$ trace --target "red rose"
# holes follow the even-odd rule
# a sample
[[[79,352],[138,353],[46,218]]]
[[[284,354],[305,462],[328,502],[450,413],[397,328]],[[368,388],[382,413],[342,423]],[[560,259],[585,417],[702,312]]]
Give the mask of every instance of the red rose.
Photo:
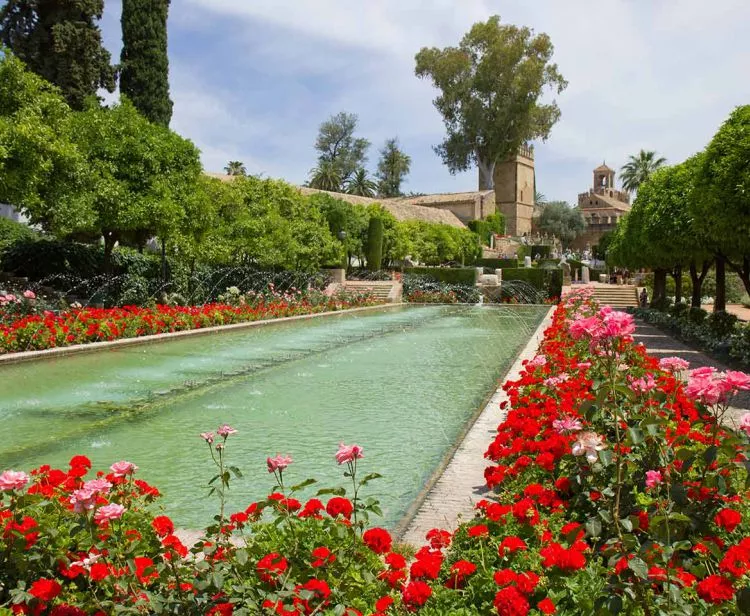
[[[426,539],[430,542],[430,546],[434,549],[441,549],[450,545],[452,537],[451,533],[445,530],[437,529],[432,529],[426,533]]]
[[[79,608],[65,604],[54,606],[49,613],[49,616],[87,616],[87,612]]]
[[[234,604],[230,603],[222,603],[214,606],[207,612],[206,611],[206,616],[232,616]]]
[[[529,604],[525,596],[514,586],[508,586],[498,591],[495,596],[494,605],[499,616],[526,616],[530,608]]]
[[[458,560],[450,568],[449,577],[445,584],[446,588],[457,589],[462,588],[465,582],[465,578],[473,574],[476,570],[477,566],[467,560]]]
[[[516,536],[511,535],[503,539],[498,548],[499,555],[503,557],[508,554],[521,550],[525,550],[529,547],[523,540]]]
[[[411,581],[405,588],[402,595],[404,604],[409,611],[416,611],[416,609],[424,605],[431,595],[432,594],[432,590],[429,585],[421,581],[417,580],[415,581]]]
[[[377,554],[384,554],[390,552],[392,545],[392,538],[388,531],[382,528],[373,528],[366,531],[363,535],[363,541],[371,550]]]
[[[468,529],[468,537],[485,537],[489,535],[489,530],[487,526],[483,524],[478,524],[473,526]]]
[[[375,610],[379,612],[383,612],[389,608],[394,602],[393,598],[389,596],[384,596],[377,600],[375,604]]]
[[[709,603],[717,604],[734,599],[734,590],[731,581],[724,577],[719,575],[711,575],[697,584],[696,590],[700,598]]]
[[[277,553],[270,553],[261,559],[256,566],[256,570],[261,580],[269,583],[274,582],[279,576],[285,572],[288,567],[288,562],[284,557]]]
[[[404,569],[406,566],[406,562],[405,558],[401,555],[397,553],[389,553],[384,559],[385,563],[392,569],[397,570]]]
[[[555,606],[553,602],[547,597],[541,601],[537,605],[537,609],[544,614],[555,614]]]
[[[740,513],[730,508],[724,508],[717,513],[714,518],[715,523],[729,532],[731,532],[742,522],[742,518]]]
[[[311,554],[314,560],[311,562],[311,566],[315,568],[323,566],[332,563],[336,560],[336,556],[330,551],[330,549],[324,546],[321,546],[313,549]]]
[[[89,458],[83,455],[76,455],[71,458],[69,464],[70,468],[82,467],[86,469],[91,469],[92,464]]]
[[[44,601],[50,601],[59,595],[62,589],[61,585],[57,581],[43,578],[41,578],[33,583],[29,589],[29,593],[38,599]]]
[[[158,536],[163,537],[170,535],[174,533],[174,525],[170,518],[162,515],[154,518],[152,522],[152,526]]]
[[[341,497],[333,497],[328,502],[326,506],[326,513],[333,518],[341,516],[348,520],[350,518],[353,511],[353,505],[347,498]]]

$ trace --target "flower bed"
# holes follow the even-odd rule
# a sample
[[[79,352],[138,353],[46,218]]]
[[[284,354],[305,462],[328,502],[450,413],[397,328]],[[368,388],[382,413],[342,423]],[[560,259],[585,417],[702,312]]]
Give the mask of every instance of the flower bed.
[[[361,477],[362,447],[341,445],[334,459],[345,468],[345,488],[324,489],[304,502],[296,498],[313,480],[289,488],[290,456],[268,457],[267,471],[275,477],[276,489],[268,498],[226,516],[223,495],[241,471],[229,463],[230,438],[239,438],[228,425],[202,435],[217,471],[209,483],[219,502],[216,522],[190,551],[180,542],[168,517],[150,514],[149,504],[159,492],[136,478],[136,465],[122,461],[87,481],[90,462],[78,455],[67,470],[5,471],[0,478],[0,605],[17,613],[70,615],[119,613],[392,615],[419,612],[422,616],[500,614],[750,614],[750,503],[748,496],[750,413],[743,418],[739,435],[722,428],[720,421],[734,392],[750,387],[750,376],[737,372],[693,371],[685,387],[677,376],[685,367],[677,357],[657,362],[631,341],[632,316],[597,307],[581,293],[563,300],[535,359],[527,363],[519,380],[505,384],[511,405],[485,455],[492,462],[484,474],[493,494],[478,503],[476,517],[452,533],[433,528],[417,553],[396,545],[385,529],[368,528],[369,516],[379,514],[377,502],[360,494],[377,473]]]
[[[380,304],[371,294],[343,292],[328,296],[321,292],[307,291],[286,294],[272,293],[251,296],[228,292],[223,302],[194,306],[170,306],[158,304],[150,307],[126,306],[115,308],[72,307],[63,312],[35,309],[36,298],[28,291],[25,297],[0,296],[0,354],[45,349],[188,330],[253,321],[309,314]]]

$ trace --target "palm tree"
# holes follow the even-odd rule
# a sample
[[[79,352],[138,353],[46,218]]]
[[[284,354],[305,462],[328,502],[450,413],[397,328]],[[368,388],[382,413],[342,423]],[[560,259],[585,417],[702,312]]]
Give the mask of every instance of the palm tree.
[[[224,169],[228,175],[233,176],[246,176],[247,172],[246,168],[243,162],[239,161],[229,161],[227,165]]]
[[[346,183],[346,192],[349,194],[367,197],[373,197],[376,193],[377,185],[368,175],[367,169],[359,168],[351,179]]]
[[[623,189],[629,192],[633,192],[637,191],[638,187],[648,179],[651,174],[666,163],[665,157],[657,157],[656,151],[649,151],[641,150],[637,156],[630,156],[628,162],[621,168],[621,177]]]
[[[311,178],[309,184],[310,188],[335,192],[341,192],[342,179],[340,172],[337,166],[330,161],[319,161],[319,165],[310,172]]]

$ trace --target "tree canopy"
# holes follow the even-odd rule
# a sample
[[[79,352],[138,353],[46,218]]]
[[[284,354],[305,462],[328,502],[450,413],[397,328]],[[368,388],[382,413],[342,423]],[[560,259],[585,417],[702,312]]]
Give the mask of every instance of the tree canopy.
[[[99,87],[113,93],[115,87],[115,72],[109,52],[104,48],[98,23],[102,16],[104,0],[67,0],[63,2],[51,0],[8,0],[0,10],[0,42],[14,52],[32,71],[58,87],[69,105],[75,109],[82,109],[87,98],[95,96]]]
[[[367,161],[367,153],[370,143],[367,139],[355,137],[358,120],[357,115],[344,112],[340,112],[327,120],[320,125],[315,147],[319,154],[317,167],[311,171],[311,177],[310,185],[315,188],[340,192],[342,188]],[[336,179],[338,184],[333,187]]]
[[[532,29],[501,23],[499,16],[493,16],[486,22],[476,23],[456,47],[436,48],[423,48],[416,54],[416,76],[431,80],[439,92],[433,103],[443,118],[447,133],[445,140],[435,149],[452,173],[466,171],[475,163],[480,169],[481,187],[489,189],[494,187],[494,168],[497,163],[516,153],[521,145],[533,139],[546,139],[561,114],[556,102],[541,103],[540,98],[547,87],[559,94],[568,85],[552,61],[553,46],[547,34],[534,34]]]
[[[408,174],[411,166],[411,158],[400,149],[397,138],[393,138],[387,140],[380,152],[380,158],[378,164],[376,176],[378,181],[378,187],[377,191],[380,196],[387,198],[398,197],[402,195],[401,185]]]
[[[374,197],[377,189],[377,184],[370,177],[366,169],[360,167],[346,183],[346,193],[366,197]]]
[[[243,176],[247,175],[247,169],[242,161],[229,161],[224,169],[227,174],[231,176],[239,175]]]
[[[165,126],[169,126],[172,114],[173,104],[169,95],[169,66],[167,50],[167,22],[170,0],[123,0],[121,20],[123,45],[120,60],[120,91],[129,98],[139,112],[152,122]]]
[[[647,180],[653,172],[665,165],[666,159],[657,155],[655,151],[649,151],[641,150],[637,156],[630,156],[628,162],[621,168],[621,178],[623,189],[629,192],[634,192],[638,190],[639,186]]]
[[[552,201],[546,203],[537,221],[537,226],[540,231],[553,235],[560,239],[563,245],[567,247],[582,233],[585,228],[585,221],[579,209],[570,207],[566,202],[560,201]]]

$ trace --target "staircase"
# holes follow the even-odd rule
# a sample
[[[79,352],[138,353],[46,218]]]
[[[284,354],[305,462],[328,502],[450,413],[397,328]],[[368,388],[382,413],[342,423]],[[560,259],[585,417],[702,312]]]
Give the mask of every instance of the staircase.
[[[618,285],[596,284],[592,286],[594,290],[593,298],[601,305],[608,305],[617,309],[621,309],[631,307],[638,307],[638,287],[630,285]]]
[[[352,292],[369,292],[377,299],[384,302],[397,302],[401,301],[402,291],[402,287],[401,283],[392,280],[386,281],[373,281],[347,280],[342,285],[345,290]]]

